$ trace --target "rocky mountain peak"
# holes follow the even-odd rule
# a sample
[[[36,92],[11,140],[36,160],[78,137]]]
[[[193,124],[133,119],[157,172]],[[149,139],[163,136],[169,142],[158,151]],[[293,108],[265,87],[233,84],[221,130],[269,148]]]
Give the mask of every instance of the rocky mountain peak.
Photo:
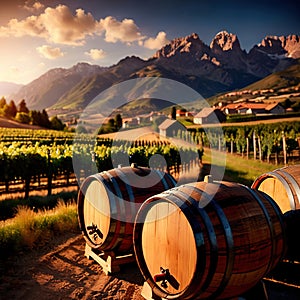
[[[300,37],[297,35],[290,35],[286,36],[266,36],[256,47],[260,50],[268,54],[275,55],[285,55],[286,57],[299,58],[300,58]]]
[[[184,52],[187,53],[193,54],[201,52],[202,53],[204,48],[207,47],[195,32],[190,35],[186,36],[187,37],[176,38],[162,48],[156,52],[153,58],[161,58],[163,57],[168,58]]]
[[[84,74],[87,76],[91,76],[98,73],[103,71],[107,68],[103,67],[98,66],[100,65],[92,65],[88,63],[84,62],[80,62],[68,69],[65,69],[66,75],[73,74]]]
[[[219,51],[217,50],[225,51],[229,51],[234,49],[235,48],[240,49],[240,44],[238,39],[236,35],[231,33],[229,33],[226,31],[221,31],[215,36],[210,45],[210,47],[212,50]]]

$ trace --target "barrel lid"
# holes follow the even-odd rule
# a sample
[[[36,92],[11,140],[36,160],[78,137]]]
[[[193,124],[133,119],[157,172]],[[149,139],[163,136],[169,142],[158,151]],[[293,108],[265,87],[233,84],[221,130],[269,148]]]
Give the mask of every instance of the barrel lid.
[[[110,219],[111,211],[110,202],[107,191],[105,185],[101,182],[97,180],[92,180],[88,185],[85,191],[83,210],[84,220],[87,236],[91,242],[95,245],[101,245],[105,241],[110,229]]]
[[[256,189],[265,193],[271,197],[279,206],[283,213],[290,210],[294,210],[295,208],[294,196],[292,190],[292,186],[289,181],[282,175],[280,171],[274,170],[276,171],[266,173],[261,175],[257,178],[256,178],[251,187],[251,188]]]
[[[154,204],[147,212],[145,216],[142,232],[142,255],[151,281],[157,281],[156,278],[164,278],[160,276],[162,273],[169,272],[166,280],[159,280],[156,284],[158,288],[169,295],[174,295],[183,293],[189,287],[196,269],[197,261],[197,250],[195,238],[193,231],[188,219],[179,207],[173,203],[161,199]]]

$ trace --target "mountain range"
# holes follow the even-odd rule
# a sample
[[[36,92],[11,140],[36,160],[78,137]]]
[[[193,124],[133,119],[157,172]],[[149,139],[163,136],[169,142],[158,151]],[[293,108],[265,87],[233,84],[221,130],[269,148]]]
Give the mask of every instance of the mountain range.
[[[124,58],[116,64],[109,67],[80,63],[70,68],[54,68],[10,95],[10,99],[14,99],[16,103],[24,98],[30,109],[42,109],[46,108],[53,112],[64,112],[81,111],[100,93],[115,84],[129,79],[153,76],[172,79],[185,84],[193,88],[205,98],[207,98],[219,93],[241,88],[249,85],[275,72],[284,70],[294,64],[299,64],[300,52],[300,35],[280,36],[267,36],[259,44],[255,45],[247,52],[241,48],[238,37],[234,34],[222,30],[213,39],[209,45],[205,44],[196,33],[180,38],[176,38],[156,52],[153,56],[146,60],[134,56]],[[106,104],[109,106],[109,97]]]
[[[6,82],[2,81],[4,82],[0,82],[0,97],[4,97],[6,98],[10,96],[11,94],[20,89],[23,85],[10,82]]]

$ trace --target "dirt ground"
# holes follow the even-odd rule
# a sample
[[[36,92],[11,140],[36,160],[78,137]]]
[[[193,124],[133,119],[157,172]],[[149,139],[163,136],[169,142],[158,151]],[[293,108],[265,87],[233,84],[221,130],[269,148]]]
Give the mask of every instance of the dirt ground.
[[[142,300],[141,291],[143,283],[143,279],[135,262],[127,265],[123,265],[121,271],[112,276],[107,275],[102,271],[102,267],[93,260],[86,258],[84,254],[85,248],[85,243],[81,234],[75,233],[56,240],[55,244],[51,245],[41,251],[33,251],[26,253],[22,253],[18,257],[14,257],[0,266],[0,295],[0,299],[13,300],[38,300],[45,299],[49,300],[68,299],[95,299],[111,300],[122,299],[127,300],[131,299]]]
[[[141,295],[142,288],[144,281],[136,263],[135,262],[121,266],[121,271],[111,275],[107,275],[102,271],[102,267],[92,259],[86,258],[84,254],[85,250],[85,241],[81,234],[76,232],[56,239],[51,243],[41,250],[34,250],[27,253],[22,253],[0,264],[0,300],[40,300],[44,299],[51,300],[79,299],[86,300],[145,300]],[[278,284],[276,281],[268,280],[265,282],[269,298],[268,300],[295,300],[300,299],[299,287],[295,288],[287,285]],[[260,297],[249,298],[249,300],[264,300]]]

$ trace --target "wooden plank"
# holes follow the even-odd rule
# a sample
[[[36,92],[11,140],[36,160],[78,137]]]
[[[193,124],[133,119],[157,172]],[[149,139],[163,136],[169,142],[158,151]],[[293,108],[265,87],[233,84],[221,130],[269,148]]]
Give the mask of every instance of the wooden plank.
[[[163,298],[161,298],[154,294],[150,286],[147,282],[144,282],[144,284],[141,292],[141,296],[145,298],[147,300],[163,300]]]
[[[88,259],[92,258],[93,259],[103,268],[103,272],[107,275],[114,273],[116,273],[120,271],[120,265],[130,263],[135,261],[135,258],[133,254],[130,254],[121,256],[117,256],[111,251],[107,253],[103,252],[97,253],[87,244],[86,243],[85,251],[85,255]]]

